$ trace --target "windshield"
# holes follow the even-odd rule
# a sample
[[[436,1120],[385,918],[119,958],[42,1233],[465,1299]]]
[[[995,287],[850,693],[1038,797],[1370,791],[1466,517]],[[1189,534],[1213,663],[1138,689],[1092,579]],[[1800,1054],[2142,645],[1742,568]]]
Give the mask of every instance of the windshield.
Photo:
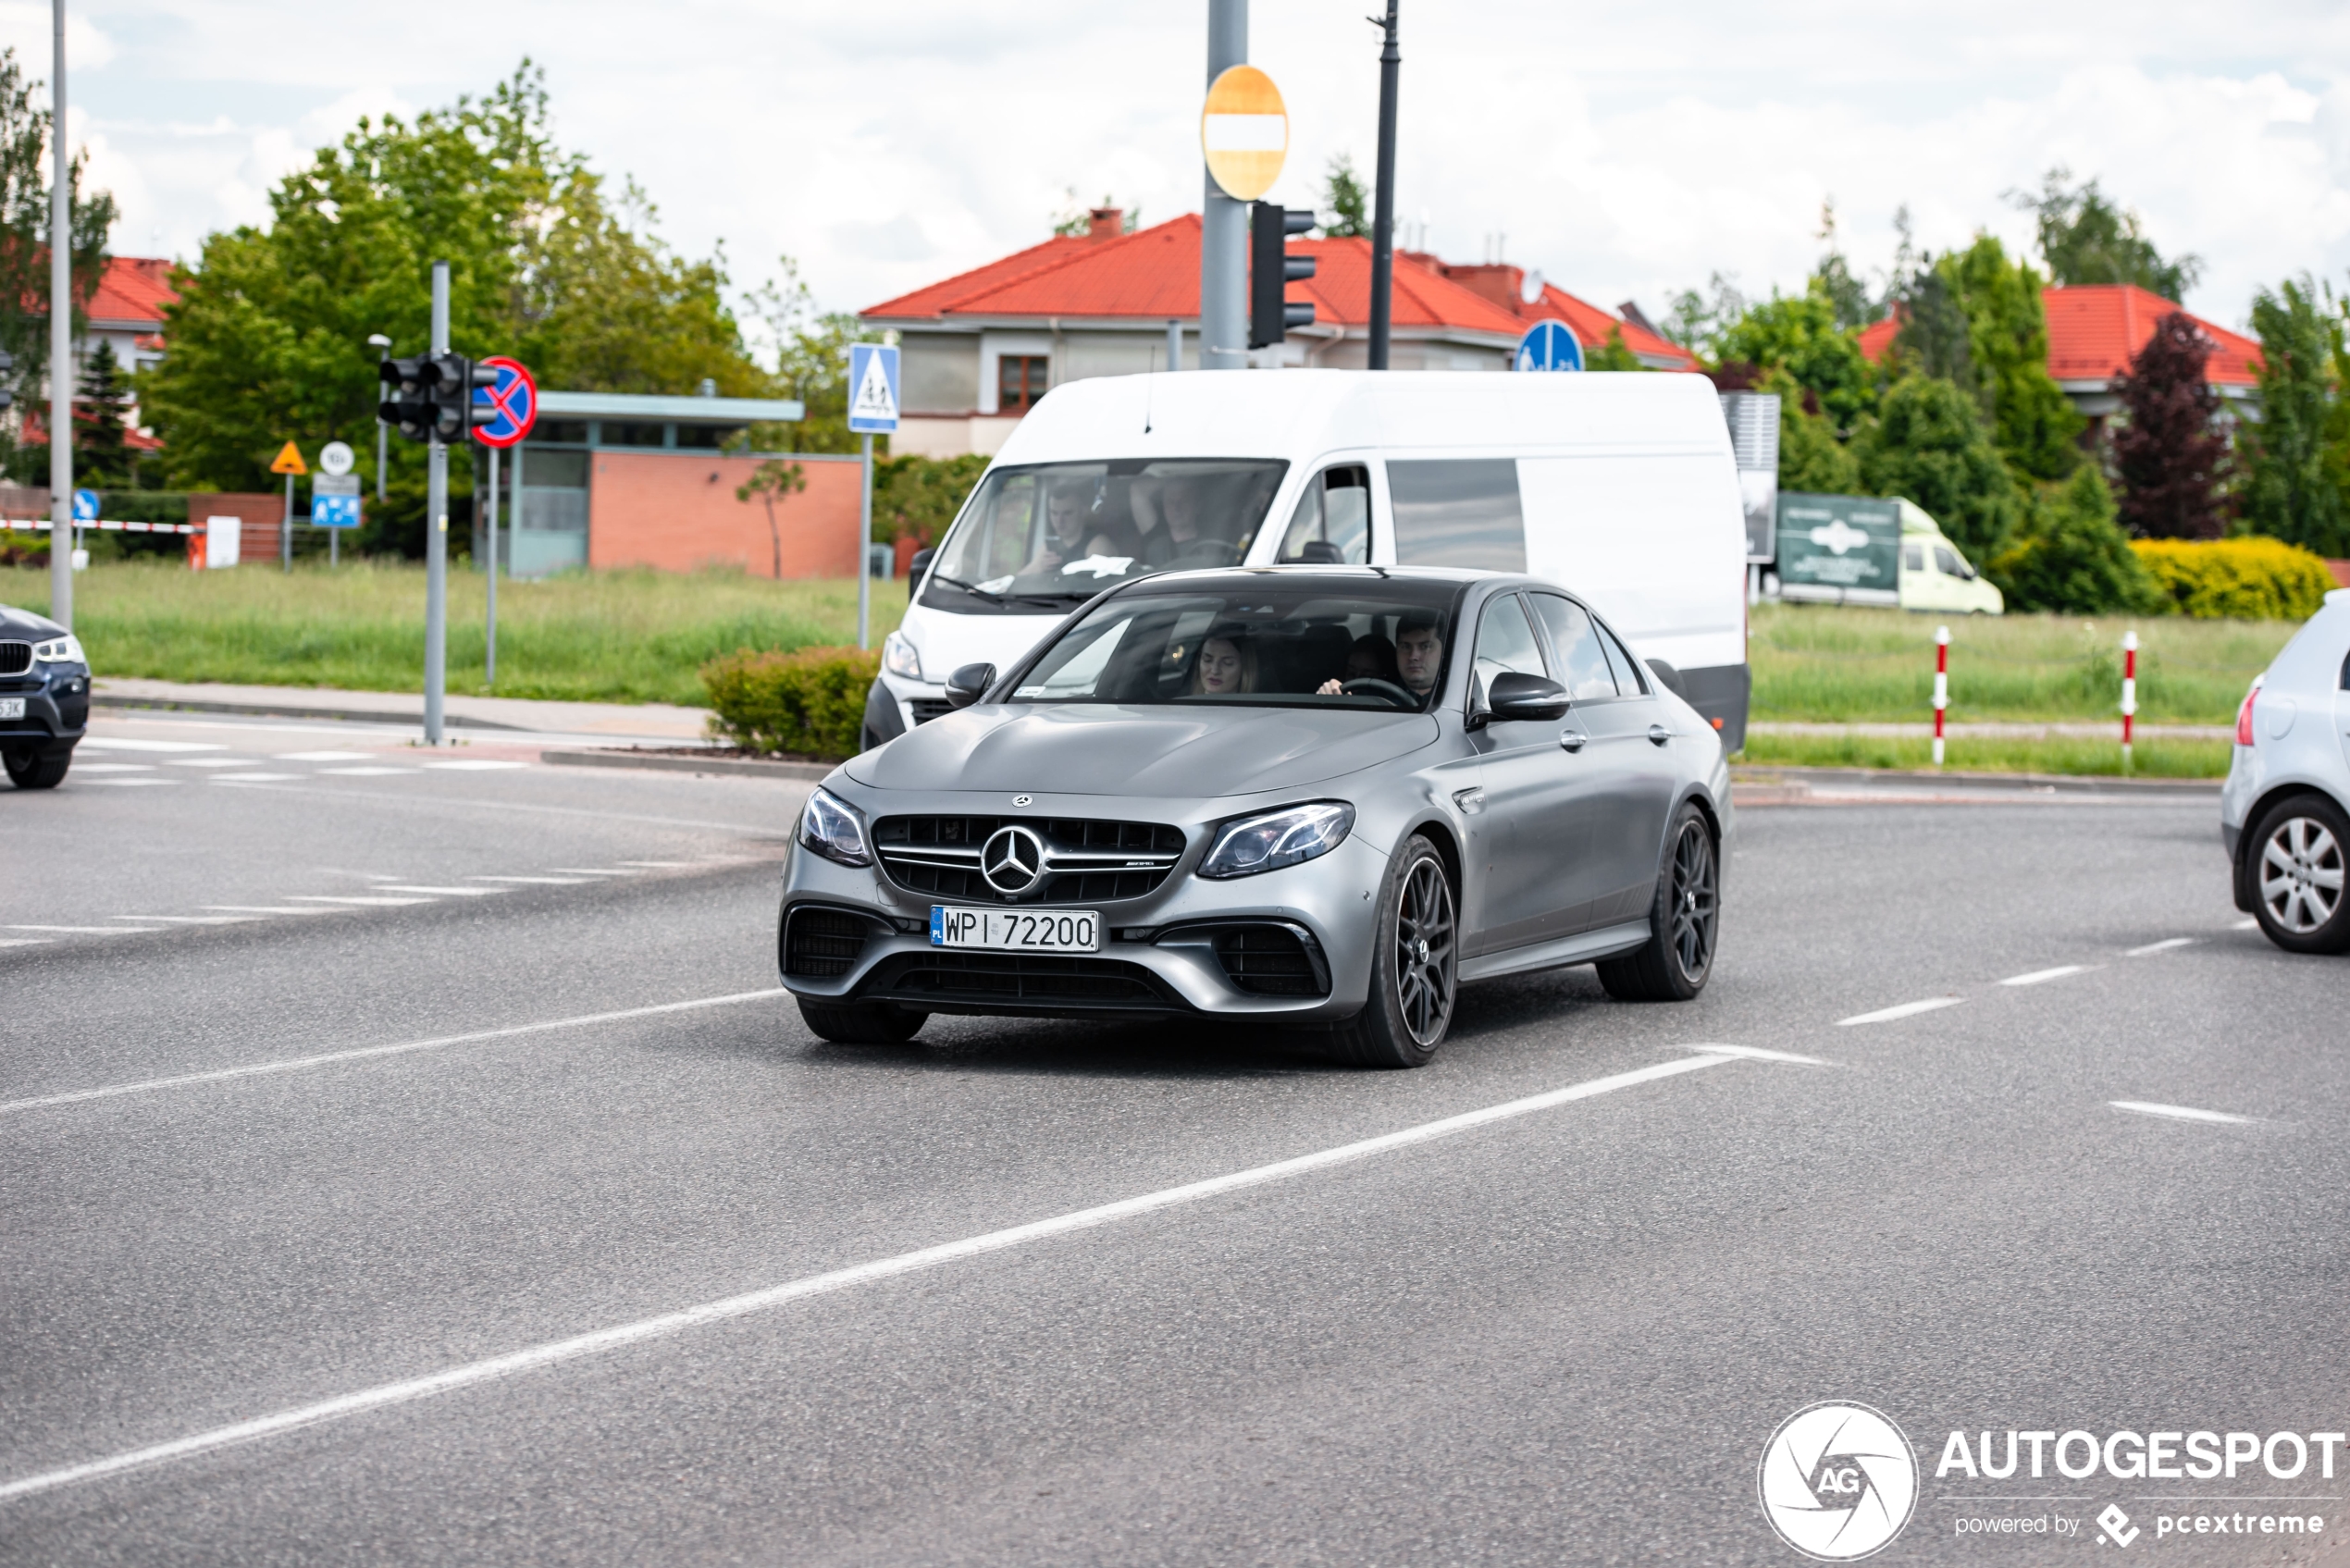
[[[1013,701],[1336,707],[1422,712],[1441,690],[1461,585],[1441,582],[1386,580],[1376,574],[1304,578],[1290,568],[1281,574],[1139,586],[1105,602],[1050,644],[1015,688]]]
[[[937,553],[921,602],[932,608],[970,612],[1046,612],[1067,609],[1115,583],[1157,570],[1231,566],[1245,558],[1287,465],[1277,460],[1131,460],[999,468],[990,471]]]

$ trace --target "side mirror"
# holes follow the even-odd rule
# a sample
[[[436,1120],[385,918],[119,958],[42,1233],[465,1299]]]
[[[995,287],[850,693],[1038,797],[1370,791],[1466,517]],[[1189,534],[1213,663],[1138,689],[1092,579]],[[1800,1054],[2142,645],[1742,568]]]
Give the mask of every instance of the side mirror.
[[[1657,681],[1675,695],[1688,699],[1679,673],[1672,664],[1661,660],[1651,659],[1645,661]]]
[[[996,666],[991,663],[972,663],[957,668],[947,678],[945,688],[946,700],[951,708],[959,710],[973,705],[996,682],[997,673]]]
[[[914,552],[910,559],[908,573],[909,583],[918,583],[928,569],[935,554],[935,547],[925,547]]]
[[[1561,718],[1570,707],[1568,693],[1561,684],[1544,677],[1515,672],[1505,672],[1493,676],[1488,696],[1491,717],[1498,721],[1547,721]]]

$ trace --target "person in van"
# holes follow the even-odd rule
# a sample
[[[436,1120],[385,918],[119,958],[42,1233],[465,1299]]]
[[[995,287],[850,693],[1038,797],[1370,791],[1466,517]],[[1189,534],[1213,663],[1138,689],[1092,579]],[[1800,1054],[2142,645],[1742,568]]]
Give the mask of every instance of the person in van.
[[[1152,567],[1198,568],[1233,564],[1240,553],[1230,541],[1218,537],[1203,525],[1203,498],[1198,481],[1181,476],[1165,481],[1157,495],[1160,524],[1143,537],[1140,557]]]
[[[1037,554],[1019,573],[1023,575],[1050,572],[1071,562],[1095,556],[1132,558],[1136,551],[1116,536],[1121,531],[1092,516],[1092,482],[1073,479],[1050,486],[1045,497],[1045,527]]]

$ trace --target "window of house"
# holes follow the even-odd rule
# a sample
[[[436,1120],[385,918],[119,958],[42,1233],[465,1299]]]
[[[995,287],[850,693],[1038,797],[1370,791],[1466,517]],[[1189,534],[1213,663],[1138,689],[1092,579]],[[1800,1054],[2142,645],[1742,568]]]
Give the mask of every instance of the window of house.
[[[1025,414],[1049,389],[1048,355],[1006,355],[999,358],[998,414]]]

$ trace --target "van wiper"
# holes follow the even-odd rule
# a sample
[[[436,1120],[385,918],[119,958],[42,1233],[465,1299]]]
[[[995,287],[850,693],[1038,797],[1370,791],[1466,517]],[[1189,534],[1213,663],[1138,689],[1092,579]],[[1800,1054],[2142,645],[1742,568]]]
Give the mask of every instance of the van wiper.
[[[934,569],[930,573],[930,580],[956,588],[1000,606],[1004,605],[1007,601],[1004,596],[939,572]]]

